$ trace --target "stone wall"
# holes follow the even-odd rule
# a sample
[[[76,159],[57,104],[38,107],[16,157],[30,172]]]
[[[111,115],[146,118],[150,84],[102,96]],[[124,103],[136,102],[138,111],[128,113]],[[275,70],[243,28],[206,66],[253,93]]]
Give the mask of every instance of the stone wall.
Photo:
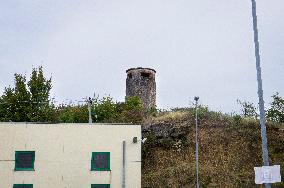
[[[155,108],[156,106],[156,88],[155,75],[156,71],[154,69],[138,67],[139,68],[133,68],[126,71],[127,75],[126,84],[126,97],[131,96],[139,96],[142,102],[144,110],[145,109]]]

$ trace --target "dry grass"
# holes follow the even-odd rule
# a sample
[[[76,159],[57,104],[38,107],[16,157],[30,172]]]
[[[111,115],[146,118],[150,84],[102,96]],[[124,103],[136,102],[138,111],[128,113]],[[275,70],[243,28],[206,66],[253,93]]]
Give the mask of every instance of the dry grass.
[[[233,118],[221,119],[215,119],[211,117],[206,117],[201,121],[200,130],[200,176],[202,187],[220,187],[239,188],[261,187],[254,184],[254,171],[253,167],[262,165],[261,150],[261,142],[259,124],[255,119],[244,119],[235,122]],[[192,130],[186,138],[189,144],[183,147],[181,151],[177,152],[174,147],[168,148],[155,147],[151,148],[151,155],[144,159],[143,164],[143,177],[142,181],[143,187],[154,188],[164,188],[168,187],[179,188],[190,188],[195,186],[195,155],[194,130]],[[271,164],[277,164],[281,165],[282,177],[284,174],[284,131],[269,125],[267,131]],[[154,121],[173,121],[180,124],[179,117],[185,122],[188,114],[185,112],[174,112],[155,118]],[[281,183],[273,186],[279,188],[284,187]]]
[[[174,122],[178,121],[183,120],[188,117],[188,115],[191,113],[188,111],[170,111],[172,112],[162,113],[158,114],[157,117],[148,117],[148,119],[145,119],[145,123],[149,123],[162,122],[170,122],[168,121]]]

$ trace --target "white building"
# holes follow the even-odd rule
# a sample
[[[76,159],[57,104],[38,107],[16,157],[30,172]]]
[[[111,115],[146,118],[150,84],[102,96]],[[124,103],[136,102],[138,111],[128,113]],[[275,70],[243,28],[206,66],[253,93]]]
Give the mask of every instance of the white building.
[[[0,123],[0,188],[67,188],[120,188],[125,186],[127,188],[141,188],[141,126],[137,125],[97,124],[40,124],[18,123]]]

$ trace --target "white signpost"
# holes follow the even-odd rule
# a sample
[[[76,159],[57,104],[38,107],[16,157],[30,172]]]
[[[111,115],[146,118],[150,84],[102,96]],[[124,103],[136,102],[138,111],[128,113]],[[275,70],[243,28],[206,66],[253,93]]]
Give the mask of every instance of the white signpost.
[[[276,165],[272,166],[268,166],[258,167],[254,167],[255,175],[255,182],[256,184],[273,183],[281,182],[280,165]]]

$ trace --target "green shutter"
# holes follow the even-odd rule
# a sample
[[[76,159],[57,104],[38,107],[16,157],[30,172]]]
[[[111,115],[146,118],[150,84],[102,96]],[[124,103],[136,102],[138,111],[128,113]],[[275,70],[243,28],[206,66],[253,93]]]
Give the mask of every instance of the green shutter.
[[[91,171],[110,171],[110,152],[92,152],[91,167]]]
[[[15,184],[14,183],[13,188],[33,188],[33,184]]]
[[[16,151],[15,154],[15,171],[34,171],[35,152],[36,151]]]
[[[91,188],[110,188],[110,184],[93,184],[92,183]]]

